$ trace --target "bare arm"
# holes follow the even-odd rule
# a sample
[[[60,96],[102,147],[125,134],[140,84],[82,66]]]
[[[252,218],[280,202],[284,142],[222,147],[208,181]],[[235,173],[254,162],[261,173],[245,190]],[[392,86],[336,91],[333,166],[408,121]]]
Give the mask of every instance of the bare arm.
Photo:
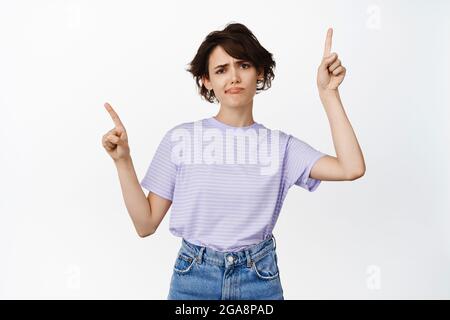
[[[115,162],[120,182],[123,197],[126,207],[138,234],[142,237],[152,234],[155,230],[151,223],[151,208],[141,187],[137,178],[131,157],[127,159],[119,160]]]
[[[336,53],[331,54],[332,38],[333,30],[330,28],[327,33],[323,58],[322,62],[318,69],[317,82],[320,98],[327,115],[331,129],[333,142],[337,157],[326,156],[319,159],[313,167],[310,173],[310,177],[322,180],[354,180],[364,175],[366,169],[363,155],[355,134],[344,110],[338,89],[344,78],[346,73],[346,68],[342,66],[341,62]]]
[[[354,131],[349,120],[346,115],[337,90],[331,93],[321,93],[320,97],[327,114],[332,134],[332,137],[337,157],[327,156],[320,158],[312,169],[310,175],[313,178],[324,180],[354,180],[364,175],[365,171],[365,161]]]
[[[131,157],[115,162],[126,207],[137,232],[140,237],[145,237],[154,233],[170,207],[172,202],[157,195],[151,192],[149,193],[148,197],[146,197],[138,181],[132,161]]]
[[[138,181],[130,154],[130,150],[128,142],[128,135],[122,122],[117,114],[109,103],[105,103],[105,107],[114,122],[115,127],[106,133],[102,138],[102,145],[114,161],[117,169],[123,196],[127,210],[134,224],[136,230],[140,237],[144,237],[154,233],[168,210],[172,202],[157,195],[151,192],[146,197]]]

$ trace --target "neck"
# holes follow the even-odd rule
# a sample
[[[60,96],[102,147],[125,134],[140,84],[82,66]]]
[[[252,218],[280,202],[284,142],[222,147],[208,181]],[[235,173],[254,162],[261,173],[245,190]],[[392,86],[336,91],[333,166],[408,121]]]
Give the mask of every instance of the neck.
[[[252,113],[253,101],[245,107],[229,107],[221,105],[218,114],[214,117],[218,120],[228,125],[238,127],[244,127],[249,126],[255,123]]]

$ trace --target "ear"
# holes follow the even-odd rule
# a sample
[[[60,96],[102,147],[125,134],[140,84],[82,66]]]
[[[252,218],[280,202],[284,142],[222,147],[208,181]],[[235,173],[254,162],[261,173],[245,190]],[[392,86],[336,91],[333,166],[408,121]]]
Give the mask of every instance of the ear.
[[[212,88],[211,84],[209,80],[206,76],[202,76],[202,79],[201,77],[203,85],[209,90],[213,89]]]
[[[263,80],[264,78],[264,69],[262,66],[257,73],[258,80]]]

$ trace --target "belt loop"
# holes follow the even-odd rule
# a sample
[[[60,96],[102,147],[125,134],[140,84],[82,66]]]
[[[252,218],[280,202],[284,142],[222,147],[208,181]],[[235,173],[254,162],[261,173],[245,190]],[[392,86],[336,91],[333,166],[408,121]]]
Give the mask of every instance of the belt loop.
[[[205,247],[201,247],[199,253],[196,258],[197,261],[200,265],[202,262],[202,256],[205,249]]]
[[[276,242],[275,237],[272,233],[272,237],[274,245],[274,251],[276,247]]]
[[[248,250],[245,250],[245,252],[247,260],[247,266],[249,269],[252,265],[252,260],[250,254]]]

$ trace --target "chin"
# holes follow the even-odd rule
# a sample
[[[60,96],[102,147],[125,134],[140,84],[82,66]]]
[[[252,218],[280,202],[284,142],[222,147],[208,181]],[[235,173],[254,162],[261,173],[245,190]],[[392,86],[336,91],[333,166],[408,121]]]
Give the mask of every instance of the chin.
[[[230,105],[239,105],[246,104],[250,102],[250,100],[245,97],[241,96],[239,96],[234,97],[227,97],[229,98],[224,100]]]

